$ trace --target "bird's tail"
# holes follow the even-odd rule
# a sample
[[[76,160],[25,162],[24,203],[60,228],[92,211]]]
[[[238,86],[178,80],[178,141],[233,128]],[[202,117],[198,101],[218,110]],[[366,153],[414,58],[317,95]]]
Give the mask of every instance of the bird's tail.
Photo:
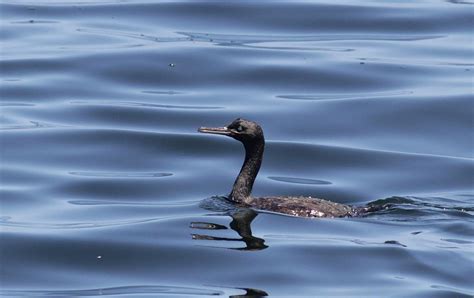
[[[377,212],[383,210],[389,209],[393,204],[388,203],[386,204],[369,204],[365,206],[361,207],[357,207],[354,209],[354,213],[359,216],[368,215],[366,214]]]

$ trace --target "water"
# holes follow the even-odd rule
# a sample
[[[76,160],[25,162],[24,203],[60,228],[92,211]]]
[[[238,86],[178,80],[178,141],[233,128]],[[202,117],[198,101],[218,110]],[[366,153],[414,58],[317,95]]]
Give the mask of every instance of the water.
[[[473,68],[472,1],[303,1],[225,1],[44,1],[1,0],[1,110],[0,119],[1,163],[1,294],[5,296],[176,296],[327,296],[464,297],[474,295],[473,110]],[[391,203],[392,207],[363,218],[310,220],[237,208],[216,195],[228,194],[244,154],[240,144],[228,138],[196,133],[199,126],[223,126],[239,116],[257,121],[264,127],[267,143],[265,159],[253,193],[257,195],[307,195],[355,205]]]

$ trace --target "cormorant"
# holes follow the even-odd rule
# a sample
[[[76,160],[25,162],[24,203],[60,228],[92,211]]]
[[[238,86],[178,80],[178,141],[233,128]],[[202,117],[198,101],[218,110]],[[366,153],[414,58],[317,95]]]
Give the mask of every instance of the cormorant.
[[[197,130],[202,133],[217,134],[231,137],[243,143],[245,150],[245,159],[239,174],[236,179],[228,199],[242,206],[300,217],[348,217],[357,216],[361,214],[380,209],[376,206],[358,207],[354,207],[322,199],[301,196],[297,197],[284,196],[282,197],[263,197],[255,198],[251,196],[252,187],[261,166],[265,145],[265,141],[263,131],[260,125],[255,122],[238,118],[225,127],[215,127],[217,128],[202,127]]]

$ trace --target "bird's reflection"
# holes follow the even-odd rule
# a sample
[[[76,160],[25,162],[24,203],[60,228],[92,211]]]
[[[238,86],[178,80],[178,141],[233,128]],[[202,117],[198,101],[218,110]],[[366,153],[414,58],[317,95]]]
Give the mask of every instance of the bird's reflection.
[[[241,238],[237,238],[219,237],[201,234],[192,234],[192,238],[196,240],[205,240],[228,241],[241,241],[245,243],[245,247],[233,248],[228,249],[251,251],[256,250],[262,250],[268,247],[265,243],[264,239],[252,236],[251,223],[257,217],[258,213],[252,209],[244,208],[239,208],[228,213],[232,219],[231,223],[229,224],[230,228],[238,233]],[[227,227],[219,224],[204,222],[191,222],[190,227],[194,229],[209,230],[218,230],[227,229]]]
[[[232,295],[228,297],[231,298],[238,298],[251,297],[255,298],[260,297],[264,297],[268,296],[268,293],[262,290],[250,288],[238,288],[245,291],[246,291],[246,293],[237,295]]]

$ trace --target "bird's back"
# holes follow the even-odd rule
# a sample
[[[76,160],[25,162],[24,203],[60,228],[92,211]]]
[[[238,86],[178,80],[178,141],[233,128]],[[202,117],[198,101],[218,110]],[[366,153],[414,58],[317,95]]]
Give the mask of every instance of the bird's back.
[[[331,218],[338,217],[347,217],[352,216],[354,209],[350,206],[321,199],[308,197],[295,197],[285,196],[283,197],[267,197],[253,198],[250,204],[253,207],[257,209],[281,213],[294,216],[303,217],[327,217]]]

